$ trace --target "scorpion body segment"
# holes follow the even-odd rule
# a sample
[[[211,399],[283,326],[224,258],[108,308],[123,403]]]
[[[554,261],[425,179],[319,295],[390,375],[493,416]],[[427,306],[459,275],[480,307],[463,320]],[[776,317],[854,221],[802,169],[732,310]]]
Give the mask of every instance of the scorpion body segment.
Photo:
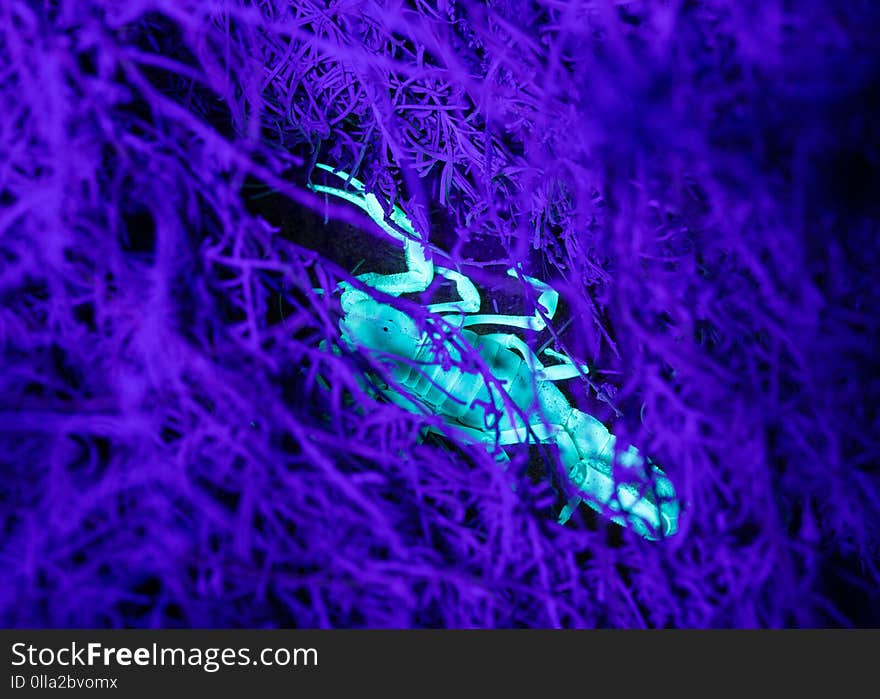
[[[366,211],[391,238],[403,244],[407,272],[392,275],[362,274],[357,277],[363,284],[393,297],[425,290],[437,273],[454,284],[461,299],[457,301],[427,305],[427,309],[458,326],[456,338],[433,338],[404,312],[345,282],[341,282],[341,343],[382,363],[386,369],[384,377],[370,376],[369,381],[385,398],[411,412],[438,415],[462,443],[480,443],[497,450],[514,444],[547,443],[556,445],[573,495],[558,517],[563,525],[581,501],[623,526],[631,528],[646,539],[664,538],[677,532],[679,509],[674,487],[663,471],[630,447],[615,458],[615,438],[599,420],[572,406],[555,382],[588,373],[587,367],[550,348],[542,353],[558,361],[546,367],[522,338],[512,333],[479,334],[468,328],[475,325],[505,326],[541,331],[555,312],[559,294],[548,285],[511,268],[507,273],[528,283],[538,294],[535,313],[529,317],[479,313],[481,299],[472,281],[458,271],[433,265],[426,247],[403,212],[395,207],[387,220],[377,199],[355,178],[320,164],[319,169],[339,175],[350,189],[342,190],[325,185],[309,185],[313,190],[352,201]],[[476,353],[485,367],[472,366],[464,360]]]

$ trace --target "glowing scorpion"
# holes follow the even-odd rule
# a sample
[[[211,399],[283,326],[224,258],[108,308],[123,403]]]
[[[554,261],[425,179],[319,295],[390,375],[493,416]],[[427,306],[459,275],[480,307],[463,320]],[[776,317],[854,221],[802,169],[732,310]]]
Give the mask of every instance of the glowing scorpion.
[[[554,383],[588,373],[587,367],[550,348],[541,353],[556,362],[546,367],[521,337],[511,333],[478,334],[465,327],[479,325],[503,326],[541,331],[555,314],[559,294],[548,285],[511,268],[507,273],[528,283],[538,292],[538,310],[531,316],[480,314],[481,298],[471,279],[452,269],[433,265],[425,244],[404,212],[394,205],[388,216],[377,198],[357,178],[319,163],[317,167],[344,180],[344,189],[310,182],[311,190],[344,199],[362,208],[392,239],[403,243],[407,271],[396,274],[363,273],[356,278],[367,286],[394,297],[426,291],[436,273],[454,284],[461,300],[427,305],[426,310],[459,327],[461,341],[476,350],[504,392],[487,382],[484,373],[457,365],[463,352],[448,339],[443,346],[451,362],[441,362],[434,341],[406,314],[345,282],[340,283],[342,316],[339,325],[343,342],[352,349],[368,354],[388,364],[391,381],[385,383],[372,376],[371,381],[386,399],[413,413],[438,415],[463,444],[482,443],[492,448],[537,441],[555,444],[575,495],[562,509],[557,521],[564,525],[581,501],[650,541],[673,535],[678,529],[679,506],[673,484],[659,467],[644,459],[632,445],[619,454],[614,468],[615,438],[598,419],[574,407]],[[501,448],[501,459],[508,458]]]

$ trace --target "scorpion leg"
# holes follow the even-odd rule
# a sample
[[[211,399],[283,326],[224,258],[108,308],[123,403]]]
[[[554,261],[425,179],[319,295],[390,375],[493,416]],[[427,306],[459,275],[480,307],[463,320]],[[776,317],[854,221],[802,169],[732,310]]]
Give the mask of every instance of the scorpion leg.
[[[541,329],[546,328],[546,323],[540,312],[541,307],[546,310],[545,314],[548,320],[552,320],[555,315],[557,309],[559,297],[558,292],[549,285],[542,281],[535,278],[522,274],[515,268],[511,268],[507,270],[507,275],[516,278],[520,277],[531,285],[535,290],[540,292],[537,302],[538,307],[533,317],[535,321],[541,324]]]
[[[536,321],[534,317],[528,316],[523,316],[486,314],[469,316],[464,322],[464,326],[468,326],[484,324],[491,325],[499,325],[533,330],[537,331],[542,330],[545,326]]]
[[[527,282],[536,290],[540,292],[537,303],[538,307],[532,316],[523,316],[494,314],[474,315],[466,319],[464,325],[490,324],[507,326],[541,331],[547,327],[545,317],[552,320],[557,309],[559,294],[553,288],[538,279],[521,274],[516,268],[511,268],[507,270],[508,277],[521,278]]]
[[[549,381],[556,381],[569,379],[588,374],[590,370],[586,364],[577,364],[568,356],[548,348],[544,350],[542,354],[561,360],[562,364],[547,367],[541,371],[540,378]]]
[[[382,395],[390,402],[402,408],[408,412],[418,415],[430,415],[433,413],[426,408],[423,404],[415,399],[408,396],[401,392],[399,393],[392,389],[386,389],[382,391]]]
[[[464,275],[456,271],[442,267],[437,267],[435,271],[439,275],[454,283],[460,299],[459,301],[427,305],[427,311],[434,313],[456,312],[461,313],[473,313],[478,312],[481,304],[480,295],[472,281]]]
[[[404,243],[404,249],[407,271],[402,273],[394,274],[386,274],[370,273],[359,275],[357,278],[367,285],[392,296],[399,296],[404,293],[417,293],[426,290],[432,281],[434,274],[434,266],[432,261],[426,257],[424,245],[414,240],[407,239]]]
[[[582,498],[575,496],[571,498],[561,510],[557,520],[560,525],[563,525],[567,523],[582,501]]]
[[[525,426],[506,429],[485,431],[458,424],[449,426],[462,437],[463,443],[482,443],[487,445],[494,444],[500,446],[505,446],[513,444],[523,444],[529,441],[529,430]],[[548,441],[555,434],[554,430],[547,428],[540,424],[536,425],[530,425],[531,431],[535,433],[536,441]],[[439,430],[437,434],[443,434]]]
[[[504,347],[515,351],[521,355],[532,372],[540,373],[546,369],[534,352],[523,339],[516,335],[504,333],[494,333],[481,336],[481,338],[496,341]]]

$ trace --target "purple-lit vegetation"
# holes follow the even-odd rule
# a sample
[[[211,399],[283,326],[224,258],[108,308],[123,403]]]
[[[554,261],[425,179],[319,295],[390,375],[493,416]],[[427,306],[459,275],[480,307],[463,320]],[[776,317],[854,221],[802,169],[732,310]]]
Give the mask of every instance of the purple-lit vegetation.
[[[880,13],[869,4],[742,2],[397,2],[0,0],[0,621],[6,626],[780,626],[877,624],[880,390],[877,379],[880,68],[874,54]],[[564,528],[553,521],[560,504],[553,449],[523,448],[506,472],[484,451],[421,435],[425,420],[363,392],[367,358],[319,349],[338,338],[338,298],[314,293],[362,271],[397,271],[402,254],[356,209],[313,195],[305,186],[317,160],[357,174],[379,198],[399,204],[450,266],[460,264],[503,312],[530,313],[528,293],[503,274],[514,263],[560,290],[563,299],[551,330],[527,339],[537,348],[546,342],[591,365],[589,380],[566,383],[567,398],[662,465],[684,502],[680,533],[668,541],[646,542],[581,508]],[[428,322],[421,304],[402,298],[407,313]]]

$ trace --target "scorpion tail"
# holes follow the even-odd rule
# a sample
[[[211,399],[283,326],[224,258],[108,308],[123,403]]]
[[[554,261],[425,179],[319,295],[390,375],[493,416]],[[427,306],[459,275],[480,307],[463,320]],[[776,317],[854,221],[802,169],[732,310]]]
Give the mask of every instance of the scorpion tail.
[[[610,434],[603,424],[588,414],[575,410],[562,430],[557,435],[557,441],[569,480],[577,492],[577,496],[571,499],[563,509],[559,518],[560,523],[567,521],[581,500],[616,523],[632,529],[645,539],[656,540],[673,535],[678,530],[679,505],[672,482],[661,469],[641,456],[635,447],[630,447],[618,457],[617,468],[612,468],[616,438]]]

